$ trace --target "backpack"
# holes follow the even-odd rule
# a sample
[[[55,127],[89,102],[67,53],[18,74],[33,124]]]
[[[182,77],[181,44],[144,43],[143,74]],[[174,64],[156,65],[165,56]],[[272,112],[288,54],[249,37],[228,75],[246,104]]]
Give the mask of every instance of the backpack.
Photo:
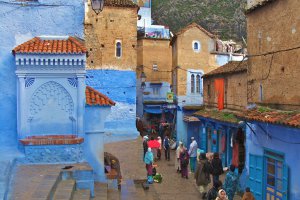
[[[165,138],[164,143],[165,148],[169,148],[169,139],[167,138]]]

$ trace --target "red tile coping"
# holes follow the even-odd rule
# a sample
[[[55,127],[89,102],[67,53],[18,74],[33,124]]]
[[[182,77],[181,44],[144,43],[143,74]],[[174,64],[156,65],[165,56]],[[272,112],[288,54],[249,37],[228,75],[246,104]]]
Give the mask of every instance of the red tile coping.
[[[74,135],[47,135],[43,136],[29,136],[23,139],[20,139],[20,141],[23,145],[28,146],[33,145],[31,146],[42,145],[63,145],[80,144],[84,142],[84,138],[78,137]]]
[[[92,106],[96,105],[103,106],[115,106],[116,103],[108,97],[94,89],[94,88],[87,86],[86,87],[86,92],[85,90],[86,98],[86,104]]]
[[[56,39],[55,37],[51,38],[50,35],[48,39],[47,37],[44,38],[40,37],[35,37],[32,39],[24,43],[19,45],[12,50],[13,54],[20,53],[37,53],[58,54],[82,54],[87,52],[87,50],[83,44],[82,42],[75,38],[70,36],[64,39]]]
[[[289,126],[293,127],[300,128],[300,113],[296,111],[291,111],[271,110],[271,109],[260,111],[259,109],[256,109],[252,110],[248,110],[243,113],[237,117],[243,118],[248,120],[259,121],[263,121],[261,122],[276,124]]]

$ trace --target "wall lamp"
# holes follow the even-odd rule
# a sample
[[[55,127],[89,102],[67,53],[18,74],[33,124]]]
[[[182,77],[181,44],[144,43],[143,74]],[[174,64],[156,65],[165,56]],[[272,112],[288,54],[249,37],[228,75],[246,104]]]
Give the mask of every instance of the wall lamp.
[[[104,4],[104,0],[91,0],[91,2],[92,8],[97,15],[103,10]]]

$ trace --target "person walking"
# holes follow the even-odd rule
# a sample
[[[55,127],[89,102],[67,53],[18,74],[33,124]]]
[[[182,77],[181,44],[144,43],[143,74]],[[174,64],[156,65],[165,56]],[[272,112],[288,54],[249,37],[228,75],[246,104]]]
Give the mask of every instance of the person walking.
[[[160,135],[159,137],[158,135],[157,140],[160,145],[158,149],[157,150],[157,157],[159,161],[161,158],[162,143],[162,141]]]
[[[191,172],[194,172],[195,170],[196,162],[197,154],[197,150],[198,146],[196,141],[194,137],[191,137],[192,142],[191,142],[188,154],[189,154],[190,160],[190,168]]]
[[[219,189],[222,187],[222,182],[218,180],[219,181],[217,181],[213,183],[213,187],[208,191],[207,196],[207,200],[215,200],[217,198]]]
[[[224,187],[223,187],[227,194],[229,200],[233,200],[235,192],[236,192],[238,184],[239,177],[235,172],[234,174],[235,168],[235,166],[234,165],[230,165],[230,170],[226,175],[225,181],[224,183]]]
[[[245,190],[245,192],[242,198],[242,200],[255,200],[255,198],[251,192],[249,187],[248,186]]]
[[[210,165],[207,159],[206,160],[206,155],[205,153],[201,153],[199,157],[199,160],[197,164],[196,170],[194,176],[195,177],[197,186],[199,186],[199,190],[202,195],[202,199],[204,199],[206,197],[208,184],[211,182],[210,179]]]
[[[177,171],[177,173],[180,173],[181,172],[180,161],[180,153],[184,151],[182,150],[185,150],[185,148],[182,142],[180,141],[179,140],[179,145],[176,150],[175,159],[175,168]]]
[[[219,153],[214,153],[213,158],[211,162],[212,172],[211,170],[213,177],[213,182],[215,182],[219,180],[219,176],[224,173],[221,159],[219,157]]]
[[[166,135],[163,142],[163,146],[165,151],[165,158],[166,160],[170,161],[170,142],[168,136]]]
[[[187,153],[186,149],[182,149],[184,150],[180,153],[180,162],[181,174],[182,178],[184,178],[188,179],[188,170],[189,158],[188,151]]]
[[[143,160],[144,160],[146,152],[147,152],[148,148],[148,136],[144,136],[143,139],[143,151],[144,149]]]
[[[148,180],[153,180],[153,178],[151,179],[153,171],[153,163],[154,159],[153,154],[150,147],[149,149],[148,147],[148,149],[145,155],[144,161],[146,165],[147,174]]]
[[[226,191],[224,189],[220,189],[218,193],[218,198],[217,196],[216,200],[228,200],[228,198],[226,194]]]

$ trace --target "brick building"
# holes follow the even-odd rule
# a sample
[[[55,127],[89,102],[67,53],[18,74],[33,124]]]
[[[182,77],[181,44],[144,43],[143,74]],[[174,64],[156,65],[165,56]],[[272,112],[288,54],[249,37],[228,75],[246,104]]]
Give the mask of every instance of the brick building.
[[[248,64],[247,60],[242,62],[230,62],[208,73],[203,76],[204,98],[204,104],[206,107],[215,108],[234,110],[244,110],[247,105],[247,92],[246,88],[247,82],[247,68]],[[219,82],[221,88],[216,88],[217,84],[216,82]],[[225,91],[220,93],[219,90]]]
[[[296,158],[300,148],[300,128],[299,124],[300,120],[300,86],[299,77],[300,73],[299,58],[300,49],[299,45],[300,39],[299,29],[300,27],[299,20],[300,2],[297,0],[288,0],[284,1],[274,0],[248,0],[247,11],[248,42],[249,62],[247,85],[247,96],[248,104],[254,104],[262,106],[255,109],[248,110],[240,116],[245,122],[247,126],[247,136],[246,145],[247,155],[246,165],[249,175],[249,184],[257,199],[267,199],[294,200],[299,199],[299,190],[300,186],[298,180],[300,163]]]
[[[300,74],[299,60],[299,56],[300,51],[299,46],[300,39],[299,28],[299,16],[300,6],[299,1],[295,0],[281,1],[259,0],[248,0],[247,20],[248,38],[248,51],[251,56],[249,60],[248,93],[248,102],[258,104],[280,109],[300,109],[300,87],[298,75]]]
[[[85,42],[88,50],[87,65],[87,69],[102,69],[135,70],[137,61],[137,28],[138,6],[130,0],[115,1],[113,0],[106,0],[105,2],[103,11],[97,15],[92,9],[90,1],[87,3],[85,17],[85,22],[84,26],[85,30]]]

